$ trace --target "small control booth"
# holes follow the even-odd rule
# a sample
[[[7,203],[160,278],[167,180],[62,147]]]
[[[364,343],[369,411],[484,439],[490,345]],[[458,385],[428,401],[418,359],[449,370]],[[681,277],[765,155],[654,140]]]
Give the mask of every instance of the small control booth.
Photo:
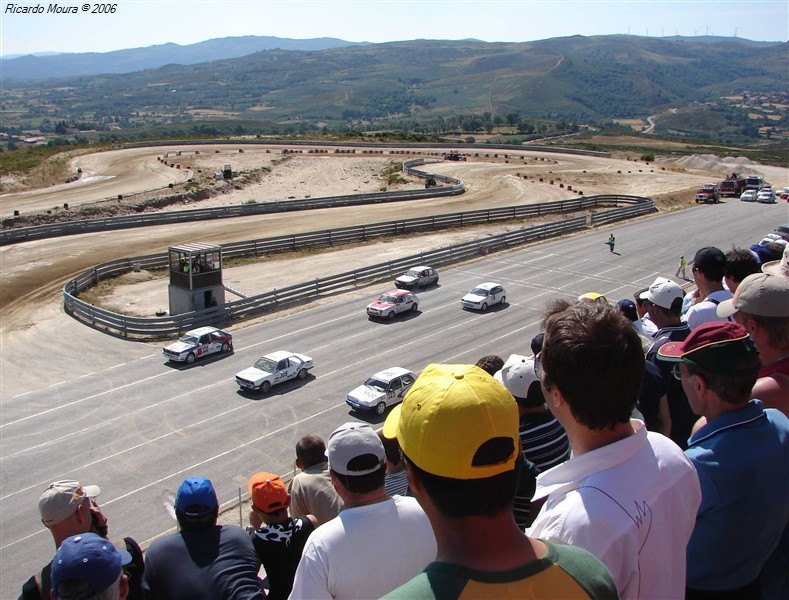
[[[169,264],[170,282],[168,287],[169,295],[169,306],[171,315],[203,310],[225,304],[225,290],[222,278],[222,255],[220,246],[196,242],[169,247]]]

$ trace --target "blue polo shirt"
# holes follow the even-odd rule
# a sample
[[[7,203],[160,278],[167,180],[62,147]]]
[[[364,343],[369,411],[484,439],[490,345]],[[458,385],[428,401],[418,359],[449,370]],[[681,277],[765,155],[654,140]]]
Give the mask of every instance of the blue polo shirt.
[[[708,423],[691,437],[686,453],[697,469],[702,493],[696,524],[687,548],[687,587],[704,590],[727,590],[748,584],[758,576],[764,563],[776,546],[789,520],[789,419],[777,409],[764,409],[760,400],[751,400],[743,408],[723,414]]]

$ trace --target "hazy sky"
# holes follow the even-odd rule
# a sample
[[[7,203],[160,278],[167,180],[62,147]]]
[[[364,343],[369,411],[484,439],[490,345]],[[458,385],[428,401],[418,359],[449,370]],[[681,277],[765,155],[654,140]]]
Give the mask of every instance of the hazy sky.
[[[47,14],[49,0],[8,2],[0,2],[0,56],[38,52],[101,52],[173,42],[183,45],[227,36],[262,35],[301,39],[329,36],[350,41],[379,42],[420,39],[475,39],[516,42],[572,35],[632,34],[642,36],[699,35],[736,36],[752,40],[786,42],[789,38],[789,2],[785,0],[689,1],[629,1],[426,0],[119,0],[114,14],[90,14],[96,4],[70,0],[56,3],[62,7],[77,7],[78,14]],[[42,6],[45,14],[21,14],[10,11],[9,7]]]

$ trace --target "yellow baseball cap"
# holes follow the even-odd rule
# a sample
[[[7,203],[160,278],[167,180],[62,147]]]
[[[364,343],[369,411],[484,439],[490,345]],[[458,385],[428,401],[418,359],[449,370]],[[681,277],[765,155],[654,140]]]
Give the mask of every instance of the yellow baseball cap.
[[[407,394],[402,404],[395,407],[385,421],[383,432],[385,437],[396,438],[408,460],[426,472],[443,477],[465,480],[491,477],[514,469],[519,448],[519,420],[516,402],[508,390],[485,371],[474,365],[449,365],[431,364],[426,367]],[[477,452],[492,440],[503,441],[492,454],[498,455],[480,462]]]

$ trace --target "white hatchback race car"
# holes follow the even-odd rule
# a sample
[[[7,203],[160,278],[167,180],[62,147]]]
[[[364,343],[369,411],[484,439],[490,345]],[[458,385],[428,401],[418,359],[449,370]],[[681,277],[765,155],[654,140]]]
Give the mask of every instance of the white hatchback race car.
[[[346,403],[354,409],[364,411],[373,411],[379,415],[384,413],[387,408],[402,401],[406,393],[411,387],[416,379],[416,375],[412,372],[400,367],[392,367],[377,373],[368,378],[363,384],[354,389],[347,395]]]
[[[428,266],[418,266],[410,269],[404,274],[394,280],[397,288],[411,290],[437,284],[439,280],[439,276],[436,270]]]
[[[307,375],[308,370],[314,368],[313,359],[305,355],[286,351],[278,351],[263,356],[256,361],[254,365],[236,374],[235,379],[237,383],[242,389],[254,391],[268,392],[272,386],[293,379],[304,379]]]
[[[186,332],[178,341],[167,346],[163,350],[163,354],[169,361],[178,362],[194,363],[196,359],[207,355],[219,352],[229,352],[232,348],[232,334],[213,327],[203,327]]]
[[[486,311],[489,306],[500,303],[505,303],[506,299],[506,292],[502,285],[492,282],[486,282],[476,286],[468,293],[462,297],[461,304],[464,309],[468,309]]]

